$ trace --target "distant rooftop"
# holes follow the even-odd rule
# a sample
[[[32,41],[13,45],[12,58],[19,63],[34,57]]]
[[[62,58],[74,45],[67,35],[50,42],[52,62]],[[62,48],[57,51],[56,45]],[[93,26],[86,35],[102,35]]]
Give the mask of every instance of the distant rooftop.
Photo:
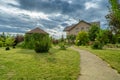
[[[37,33],[44,34],[48,34],[48,33],[41,29],[37,27],[38,28],[36,28],[32,30],[27,32],[27,34]]]

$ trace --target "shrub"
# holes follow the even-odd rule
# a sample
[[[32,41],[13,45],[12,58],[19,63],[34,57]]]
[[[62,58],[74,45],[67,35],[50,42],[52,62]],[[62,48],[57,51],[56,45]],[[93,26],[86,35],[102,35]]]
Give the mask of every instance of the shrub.
[[[101,41],[95,41],[92,46],[93,49],[102,49],[103,48],[103,44],[101,43],[99,42]]]
[[[64,43],[60,43],[59,46],[61,50],[66,50],[66,47]]]
[[[21,42],[17,44],[17,47],[25,48],[25,42]]]
[[[14,38],[10,36],[8,36],[5,40],[6,47],[7,46],[12,46],[14,43]]]
[[[3,43],[4,42],[0,41],[0,47],[3,47]]]
[[[106,44],[110,42],[109,35],[109,31],[107,30],[103,30],[101,29],[97,35],[96,41],[97,40],[101,42],[99,43]]]
[[[44,52],[48,52],[50,47],[51,47],[51,39],[48,34],[44,34],[35,33],[31,34],[26,34],[25,36],[24,43],[20,44],[22,45],[19,44],[18,46],[22,46],[24,48],[30,49],[34,49],[37,53]]]
[[[45,35],[44,37],[39,40],[35,42],[35,48],[34,49],[37,53],[48,52],[50,47],[51,47],[51,41],[48,35]]]
[[[107,48],[120,48],[120,44],[108,44],[104,46]]]
[[[23,48],[27,48],[27,49],[34,49],[35,41],[36,41],[36,38],[34,38],[35,36],[34,34],[27,34],[25,35],[24,45]],[[38,38],[40,37],[38,36]],[[37,35],[36,35],[37,36]]]
[[[67,40],[69,44],[74,44],[75,42],[76,36],[74,35],[67,35]]]
[[[6,51],[11,49],[7,46],[5,49]]]
[[[52,43],[55,45],[57,45],[59,42],[59,40],[52,39]]]
[[[94,24],[93,24],[90,29],[88,33],[90,41],[95,41],[95,40],[97,36],[98,31],[99,33],[100,27],[98,25]]]
[[[76,38],[76,45],[80,46],[81,45],[87,45],[89,41],[88,33],[84,31],[80,31],[82,32],[79,32]]]

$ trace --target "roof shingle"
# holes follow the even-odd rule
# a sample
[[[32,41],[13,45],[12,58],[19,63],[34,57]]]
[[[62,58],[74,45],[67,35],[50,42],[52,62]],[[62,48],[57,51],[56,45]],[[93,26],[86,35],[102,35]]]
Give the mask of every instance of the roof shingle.
[[[27,34],[37,33],[44,34],[48,34],[48,33],[41,29],[37,27],[38,28],[36,28],[32,30],[27,32]]]

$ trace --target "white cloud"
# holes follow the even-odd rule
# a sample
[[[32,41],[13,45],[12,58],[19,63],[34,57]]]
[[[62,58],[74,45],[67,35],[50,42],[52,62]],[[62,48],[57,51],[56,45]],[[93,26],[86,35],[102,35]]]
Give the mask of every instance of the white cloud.
[[[63,22],[68,24],[70,25],[75,24],[78,22],[78,21],[72,18],[68,19],[70,20]]]
[[[17,5],[21,5],[15,0],[1,0],[0,3],[2,5],[6,5],[10,4]]]
[[[5,0],[0,1],[3,2],[1,4],[3,5],[0,5],[0,12],[10,15],[12,14],[12,15],[20,17],[18,16],[20,15],[24,15],[22,14],[29,16],[30,18],[37,19],[43,19],[50,20],[47,18],[50,16],[42,12],[33,11],[35,12],[31,11],[27,11],[22,9],[16,8],[18,7],[13,7],[9,5],[6,5],[9,3],[19,5],[15,0],[10,0],[12,1],[8,0],[7,1]],[[4,4],[5,4],[5,5],[4,6]],[[9,8],[8,9],[8,7],[9,7]]]
[[[62,34],[63,35],[65,39],[66,35],[66,34],[67,33],[63,32],[64,27],[60,25],[57,25],[59,26],[52,29],[45,29],[50,35],[51,36],[58,39],[61,38]]]
[[[85,5],[85,9],[95,8],[99,8],[99,5],[97,3],[93,2],[86,2]]]

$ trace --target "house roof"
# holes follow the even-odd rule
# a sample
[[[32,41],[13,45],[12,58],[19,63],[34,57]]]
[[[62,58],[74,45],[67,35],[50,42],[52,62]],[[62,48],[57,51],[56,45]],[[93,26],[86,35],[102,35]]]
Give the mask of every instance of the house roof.
[[[27,34],[36,33],[48,34],[48,33],[41,29],[37,27],[38,28],[36,28],[32,30],[27,32]]]
[[[100,26],[100,22],[93,22],[89,23],[83,20],[82,19],[79,23],[69,26],[68,26],[63,30],[65,31],[69,31],[75,27],[80,23],[83,22],[89,25],[91,25],[95,24],[99,26]]]
[[[74,24],[70,26],[67,26],[64,30],[64,31],[68,31],[76,25],[77,24]]]

